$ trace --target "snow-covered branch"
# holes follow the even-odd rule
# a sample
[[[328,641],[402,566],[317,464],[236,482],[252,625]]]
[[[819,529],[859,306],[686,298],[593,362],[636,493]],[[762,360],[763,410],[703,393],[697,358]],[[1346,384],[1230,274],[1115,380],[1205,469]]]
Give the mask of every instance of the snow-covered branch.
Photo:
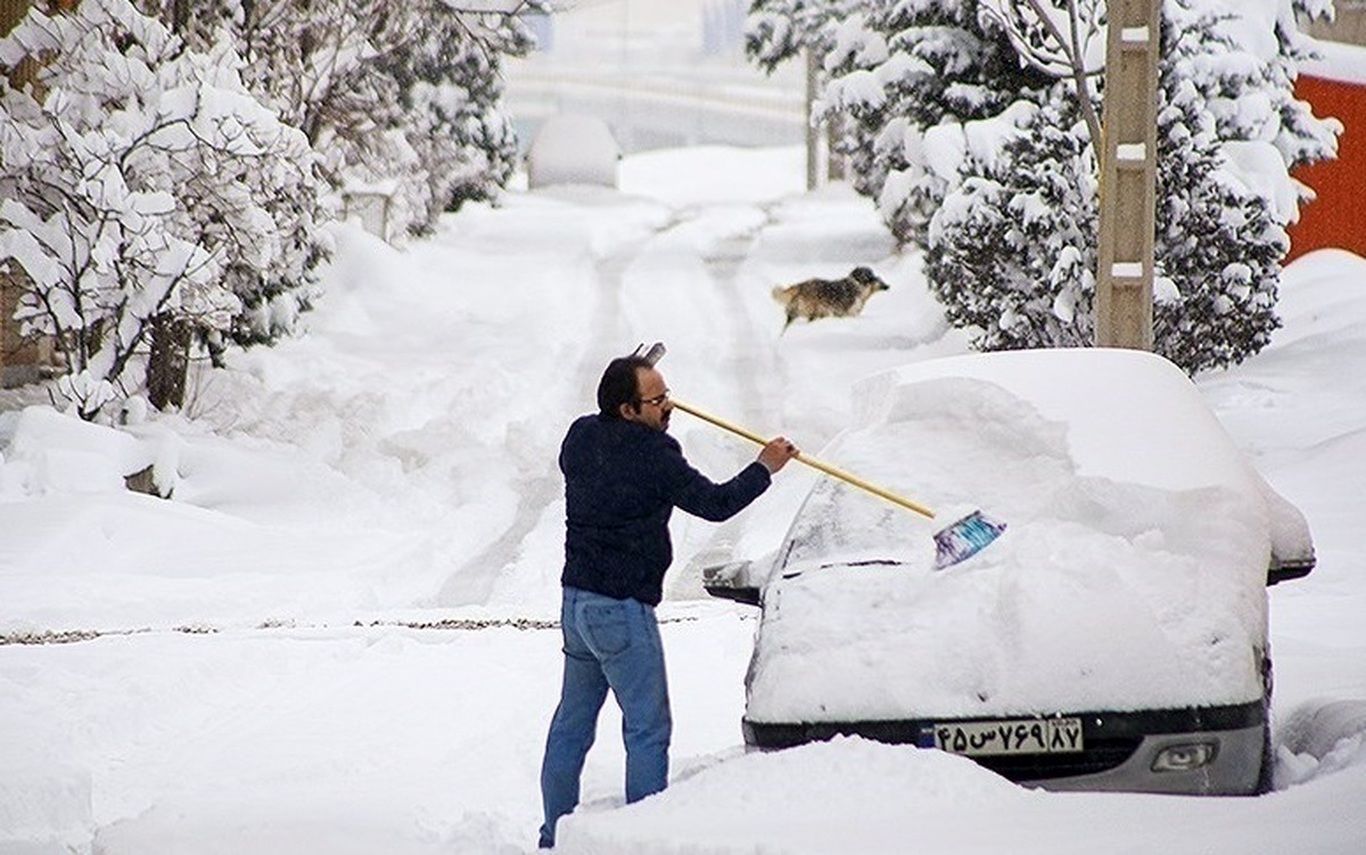
[[[1007,36],[1022,61],[1049,75],[1071,81],[1093,144],[1100,145],[1101,127],[1090,82],[1104,71],[1106,28],[1104,24],[1105,0],[981,0],[981,13],[984,19]]]
[[[311,157],[305,140],[247,92],[237,72],[241,62],[229,48],[206,54],[186,49],[162,24],[140,13],[126,0],[86,0],[74,13],[47,16],[35,11],[0,43],[0,55],[7,64],[31,55],[43,58],[32,87],[18,90],[0,82],[0,178],[15,191],[0,207],[0,254],[23,267],[31,286],[21,298],[19,316],[27,331],[54,337],[72,378],[62,385],[84,417],[95,418],[146,341],[153,320],[167,312],[208,333],[231,331],[244,306],[226,271],[248,269],[257,277],[301,277],[300,255],[262,249],[280,241],[280,199],[292,192],[314,193],[298,168]]]

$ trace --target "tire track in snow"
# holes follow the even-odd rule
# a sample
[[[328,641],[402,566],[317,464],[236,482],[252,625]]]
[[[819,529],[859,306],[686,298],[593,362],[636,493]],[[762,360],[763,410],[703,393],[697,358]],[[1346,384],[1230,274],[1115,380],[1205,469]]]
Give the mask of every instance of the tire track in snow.
[[[771,334],[761,328],[754,303],[756,295],[746,293],[745,263],[760,234],[775,220],[767,205],[737,218],[736,206],[704,206],[687,211],[644,248],[630,286],[640,320],[680,334],[674,382],[691,386],[679,397],[762,432],[775,429],[783,385]],[[675,515],[674,535],[675,561],[665,580],[665,598],[704,599],[698,558],[729,553],[723,543],[727,529],[684,515]],[[689,448],[693,464],[713,476],[730,476],[735,465],[759,450],[746,442],[685,417],[674,434]],[[669,280],[678,291],[655,299],[652,289],[658,280]],[[692,334],[699,329],[711,330],[705,339]],[[672,269],[667,261],[675,255],[680,262]],[[697,432],[691,441],[685,436]]]
[[[772,379],[780,377],[775,350],[769,343],[768,337],[752,317],[741,291],[744,286],[741,276],[743,265],[761,232],[775,221],[770,208],[764,206],[764,223],[719,241],[702,257],[713,283],[728,309],[730,347],[722,364],[724,373],[735,379],[740,388],[741,423],[751,425],[760,432],[773,429],[781,400],[780,383],[759,383],[759,377]]]
[[[629,300],[622,307],[622,316],[637,323],[652,340],[663,336],[674,352],[671,361],[675,381],[695,384],[680,395],[698,405],[718,407],[733,417],[769,424],[778,394],[766,391],[762,379],[775,368],[775,353],[768,334],[758,328],[752,306],[745,298],[740,273],[756,239],[774,220],[767,207],[720,204],[684,209],[639,251],[622,285]]]
[[[538,528],[547,509],[561,498],[561,481],[553,458],[558,448],[547,449],[546,474],[521,478],[515,485],[519,498],[513,521],[499,537],[453,572],[446,580],[435,600],[437,606],[481,605],[488,603],[495,594],[508,568],[516,563],[526,548],[528,539]],[[627,332],[622,313],[620,294],[626,271],[644,246],[656,235],[672,227],[672,221],[654,232],[594,261],[595,275],[591,332],[587,336],[588,346],[566,382],[568,400],[581,402],[575,412],[589,411],[601,370],[610,359],[621,354],[621,347]],[[561,570],[558,565],[543,572],[558,582]]]
[[[764,335],[759,335],[739,289],[739,274],[750,247],[772,218],[766,209],[764,222],[719,239],[697,257],[708,274],[708,287],[725,308],[724,344],[718,348],[720,375],[733,379],[738,390],[742,417],[757,425],[772,425],[780,396],[777,387],[761,384],[758,378],[775,376],[775,356]],[[592,322],[582,357],[567,377],[568,399],[582,401],[578,410],[589,410],[601,368],[610,360],[634,346],[622,296],[630,270],[662,244],[668,245],[671,234],[706,216],[707,208],[679,212],[651,233],[595,260]],[[465,562],[449,576],[432,604],[445,607],[488,604],[497,594],[507,571],[530,549],[528,541],[538,530],[548,509],[561,499],[561,479],[554,467],[552,448],[544,474],[524,477],[514,485],[520,499],[512,522],[497,539]],[[544,580],[559,580],[559,565],[542,569]]]

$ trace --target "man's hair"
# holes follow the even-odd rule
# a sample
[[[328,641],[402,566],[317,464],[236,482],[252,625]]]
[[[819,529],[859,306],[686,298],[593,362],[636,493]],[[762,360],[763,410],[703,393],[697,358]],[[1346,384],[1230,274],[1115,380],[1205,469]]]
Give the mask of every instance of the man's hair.
[[[649,361],[637,354],[613,359],[607,366],[600,381],[597,392],[597,400],[601,415],[620,419],[620,404],[638,404],[639,394],[637,374],[639,369],[653,367]]]

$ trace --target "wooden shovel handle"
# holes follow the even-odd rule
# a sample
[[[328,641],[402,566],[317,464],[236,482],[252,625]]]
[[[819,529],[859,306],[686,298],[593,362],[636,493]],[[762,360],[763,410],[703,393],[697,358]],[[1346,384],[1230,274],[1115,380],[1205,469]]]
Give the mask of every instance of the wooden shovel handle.
[[[798,453],[795,459],[804,464],[833,477],[897,505],[932,519],[935,515],[933,511],[921,504],[866,481],[852,474],[803,453]],[[707,413],[676,399],[670,398],[673,407],[762,446],[766,446],[769,440],[753,432],[720,418]]]

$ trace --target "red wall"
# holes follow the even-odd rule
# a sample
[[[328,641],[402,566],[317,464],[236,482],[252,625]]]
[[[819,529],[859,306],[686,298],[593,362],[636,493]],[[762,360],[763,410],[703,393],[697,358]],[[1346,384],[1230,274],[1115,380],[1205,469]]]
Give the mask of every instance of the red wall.
[[[1343,123],[1344,129],[1340,136],[1337,159],[1295,168],[1291,174],[1317,192],[1317,199],[1301,207],[1300,220],[1289,228],[1291,248],[1286,261],[1313,250],[1326,247],[1342,248],[1366,257],[1366,84],[1341,82],[1300,74],[1295,86],[1296,97],[1311,102],[1315,116],[1334,116]]]

